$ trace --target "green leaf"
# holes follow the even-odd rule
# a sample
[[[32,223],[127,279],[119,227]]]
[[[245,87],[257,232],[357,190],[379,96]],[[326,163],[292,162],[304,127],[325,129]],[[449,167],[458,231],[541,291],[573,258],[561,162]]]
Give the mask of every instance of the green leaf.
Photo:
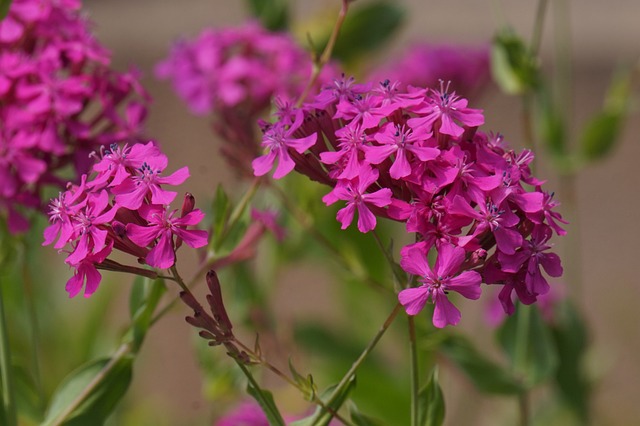
[[[452,361],[461,369],[480,391],[492,394],[517,394],[523,391],[522,387],[516,379],[508,371],[486,357],[482,354],[465,338],[459,335],[451,335],[441,345],[441,350],[446,357]]]
[[[439,426],[443,424],[445,413],[445,405],[443,393],[438,380],[438,369],[436,365],[432,371],[425,387],[419,392],[419,420],[418,424],[422,426]]]
[[[305,377],[300,374],[295,368],[292,362],[289,358],[289,369],[296,383],[300,386],[306,400],[311,401],[315,398],[317,392],[317,388],[314,382],[313,378],[311,374],[309,374]]]
[[[287,0],[247,0],[246,3],[249,10],[252,15],[260,20],[264,27],[272,31],[286,30],[289,25],[289,5]]]
[[[18,365],[13,365],[13,375],[15,391],[15,395],[18,412],[22,415],[26,416],[35,422],[41,422],[44,416],[43,407],[34,381],[31,375],[27,369]]]
[[[367,53],[380,49],[384,43],[388,42],[404,22],[405,14],[404,10],[394,2],[386,1],[377,1],[361,4],[357,2],[348,12],[333,50],[333,56],[344,62],[352,62]],[[329,37],[327,33],[321,45],[325,45]]]
[[[563,399],[583,424],[587,424],[590,415],[589,402],[591,386],[583,370],[583,362],[588,343],[588,333],[583,319],[574,305],[570,301],[566,301],[557,309],[555,321],[551,328],[552,333],[558,352],[558,366],[555,378],[556,385]]]
[[[216,189],[216,193],[212,203],[213,228],[211,238],[210,245],[216,252],[222,245],[224,235],[232,209],[233,205],[222,185],[220,183]]]
[[[551,377],[556,371],[558,363],[558,358],[549,328],[544,322],[536,306],[524,306],[518,303],[515,313],[507,318],[497,332],[498,340],[516,370],[521,375],[525,386],[529,388]]]
[[[628,113],[632,89],[632,80],[633,74],[631,70],[624,70],[616,73],[613,78],[605,98],[603,109],[590,120],[586,125],[582,133],[580,143],[583,155],[586,159],[591,161],[600,159],[611,153],[619,139],[622,128]]]
[[[0,21],[2,21],[7,15],[12,2],[12,0],[0,0]]]
[[[271,392],[255,387],[250,381],[247,387],[247,391],[258,403],[266,415],[270,425],[273,426],[285,426],[285,423],[276,405]]]
[[[539,90],[538,107],[538,115],[540,135],[542,140],[551,153],[558,158],[562,158],[566,153],[566,132],[564,118],[560,111],[553,103],[548,92],[542,88]]]
[[[76,426],[98,426],[104,423],[128,389],[132,376],[132,370],[133,356],[127,354],[116,359],[104,358],[88,363],[71,373],[59,386],[52,398],[43,426],[55,425]],[[72,403],[77,405],[70,413],[64,414]],[[100,379],[94,387],[91,383],[96,379]]]
[[[167,290],[163,279],[150,280],[144,277],[139,285],[142,287],[142,298],[136,301],[131,299],[137,299],[141,296],[138,294],[139,290],[132,289],[130,304],[130,308],[137,303],[138,307],[133,314],[132,318],[131,329],[133,337],[133,351],[136,352],[138,351],[150,326],[153,314],[161,298]]]
[[[491,52],[491,69],[494,80],[503,91],[509,94],[522,94],[533,91],[538,87],[539,81],[539,67],[536,59],[530,52],[520,37],[511,28],[505,28],[494,37]]]
[[[320,395],[320,399],[326,404],[324,405],[334,412],[338,412],[342,406],[347,400],[348,396],[355,387],[356,383],[356,379],[354,375],[347,381],[346,381],[342,388],[338,389],[336,384],[329,387]],[[327,411],[324,407],[318,406],[312,415],[300,420],[291,423],[290,426],[328,426],[332,418],[334,417],[331,412]]]
[[[354,402],[349,402],[349,411],[351,420],[355,426],[383,426],[383,423],[379,420],[366,415],[360,412]]]

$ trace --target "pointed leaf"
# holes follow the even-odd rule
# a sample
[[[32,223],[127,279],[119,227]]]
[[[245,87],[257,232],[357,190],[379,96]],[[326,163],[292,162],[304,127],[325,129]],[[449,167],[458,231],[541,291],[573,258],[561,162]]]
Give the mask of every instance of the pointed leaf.
[[[338,412],[347,399],[352,390],[355,388],[356,382],[355,376],[352,376],[339,390],[336,385],[332,385],[322,392],[320,398],[331,411]],[[323,407],[318,406],[312,415],[300,420],[291,423],[290,426],[328,426],[334,415]]]
[[[438,380],[438,369],[436,365],[432,371],[425,387],[419,392],[419,420],[418,424],[422,426],[439,426],[443,424],[445,413],[445,405],[443,393]]]
[[[349,411],[351,420],[355,426],[383,426],[383,423],[379,420],[375,419],[360,412],[354,402],[349,402]]]
[[[247,391],[258,403],[266,415],[270,425],[273,426],[285,426],[285,422],[276,405],[271,392],[255,387],[250,381],[247,387]]]
[[[135,353],[139,349],[150,326],[153,314],[161,298],[167,290],[163,279],[152,280],[145,278],[143,281],[143,298],[138,308],[133,315],[131,327],[134,345],[133,349]],[[135,293],[131,295],[138,297]],[[136,302],[129,302],[131,304]]]
[[[88,363],[71,373],[59,386],[52,398],[43,425],[63,424],[67,426],[84,426],[88,425],[97,426],[102,425],[112,412],[127,390],[131,381],[133,356],[125,355],[117,359],[104,358]],[[68,414],[64,415],[68,406],[79,401],[76,407]],[[101,379],[95,384],[94,379],[99,377]]]
[[[535,89],[539,82],[539,69],[536,58],[532,56],[522,39],[511,28],[505,28],[497,34],[494,38],[491,51],[491,69],[494,80],[500,87],[505,92],[509,94],[521,94],[529,92]]]
[[[217,251],[221,246],[223,242],[221,238],[226,227],[233,207],[232,203],[221,184],[219,184],[216,189],[216,193],[212,203],[213,226],[212,230],[212,234],[210,238],[210,247]]]
[[[518,304],[514,314],[507,318],[497,332],[498,341],[516,369],[523,378],[525,386],[532,387],[555,374],[558,363],[558,358],[549,328],[544,322],[536,306],[525,306]]]
[[[516,379],[508,371],[486,357],[482,354],[465,338],[459,335],[451,335],[441,345],[441,349],[444,355],[456,364],[461,369],[480,391],[492,394],[517,394],[523,391],[523,389]]]

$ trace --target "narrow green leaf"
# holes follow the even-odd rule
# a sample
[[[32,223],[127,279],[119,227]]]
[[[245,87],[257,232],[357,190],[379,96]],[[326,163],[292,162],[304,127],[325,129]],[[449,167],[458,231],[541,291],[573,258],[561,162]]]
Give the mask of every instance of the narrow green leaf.
[[[379,420],[366,415],[360,412],[355,403],[351,402],[349,404],[349,411],[351,420],[355,426],[383,426],[383,423]]]
[[[499,32],[494,38],[491,51],[491,69],[494,80],[503,91],[509,94],[522,94],[532,91],[538,86],[539,80],[539,69],[536,58],[532,55],[521,38],[511,28],[506,28]]]
[[[0,21],[2,21],[7,15],[12,2],[12,0],[0,0]]]
[[[365,54],[379,49],[384,43],[388,42],[401,26],[405,17],[405,11],[395,2],[381,0],[373,2],[365,3],[356,2],[347,15],[342,27],[333,51],[333,56],[345,62],[352,62]],[[321,45],[325,44],[329,37],[327,33]]]
[[[310,374],[305,377],[300,374],[295,368],[290,358],[289,361],[289,369],[293,377],[297,384],[301,387],[305,397],[308,401],[312,401],[317,393],[317,389],[313,379],[312,375]]]
[[[345,384],[342,389],[338,389],[338,393],[332,398],[331,398],[337,388],[337,385],[333,385],[324,390],[320,396],[320,399],[326,404],[324,405],[334,412],[338,412],[346,401],[349,395],[355,387],[356,383],[356,379],[353,375]],[[313,414],[303,419],[301,419],[290,424],[290,426],[328,426],[333,417],[332,413],[325,409],[324,407],[318,406]]]
[[[591,385],[583,370],[583,362],[588,343],[588,333],[583,319],[574,305],[567,300],[557,309],[555,321],[551,328],[552,333],[558,352],[559,361],[555,379],[556,385],[563,399],[583,424],[587,423],[590,415],[589,404]]]
[[[419,392],[419,425],[424,426],[439,426],[443,424],[445,413],[445,405],[443,393],[438,380],[438,369],[436,365],[432,371],[425,387]]]
[[[260,20],[264,27],[272,31],[286,30],[289,25],[289,4],[288,0],[247,0],[246,2],[249,10],[252,15]]]
[[[133,351],[137,353],[149,328],[153,314],[161,298],[167,290],[163,279],[149,280],[151,279],[143,279],[143,298],[134,314],[132,319],[131,328],[133,335]]]
[[[13,373],[15,389],[16,402],[19,413],[38,423],[43,420],[44,414],[39,395],[34,381],[31,375],[27,369],[18,365],[13,365]]]
[[[531,387],[551,377],[556,371],[558,363],[558,358],[549,328],[544,322],[536,306],[524,306],[520,304],[516,307],[516,312],[505,320],[504,324],[497,330],[497,337],[504,351],[522,376],[525,386]],[[524,327],[519,323],[521,315],[529,315]],[[526,344],[524,348],[517,347],[522,343]],[[531,312],[525,313],[525,309]],[[522,355],[522,359],[517,358]]]
[[[285,426],[285,423],[276,405],[271,392],[255,387],[250,381],[247,387],[247,391],[258,403],[264,412],[271,426]]]
[[[486,357],[482,354],[465,338],[459,335],[451,335],[441,345],[441,350],[445,356],[456,364],[461,369],[480,391],[492,394],[516,394],[522,392],[523,389],[516,379],[508,371]]]
[[[215,251],[221,248],[225,231],[224,231],[227,226],[233,206],[231,201],[221,184],[219,184],[216,189],[216,193],[213,200],[212,205],[213,227],[210,242],[210,246]]]
[[[132,284],[129,297],[129,313],[132,320],[141,306],[143,305],[144,301],[144,286],[147,278],[140,276],[136,276]]]
[[[71,373],[59,386],[53,396],[42,426],[56,425],[75,426],[97,426],[102,425],[112,412],[127,390],[131,381],[133,356],[129,355],[124,355],[110,364],[112,358],[104,358],[88,363]],[[82,398],[77,407],[68,414],[64,414],[70,405],[78,401],[78,398]],[[99,376],[100,379],[93,389],[85,393],[85,389]],[[111,368],[105,369],[108,365]]]
[[[553,103],[551,97],[544,88],[539,89],[538,104],[538,117],[540,136],[543,142],[551,154],[558,158],[566,155],[566,133],[564,117]]]

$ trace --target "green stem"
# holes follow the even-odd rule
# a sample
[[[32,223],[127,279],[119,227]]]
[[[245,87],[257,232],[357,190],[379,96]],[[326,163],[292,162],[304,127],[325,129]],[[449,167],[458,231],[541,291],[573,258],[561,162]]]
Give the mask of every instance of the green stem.
[[[538,55],[542,39],[543,30],[548,0],[540,0],[538,4],[532,37],[530,46],[530,50],[533,56],[537,56]]]
[[[519,408],[519,426],[530,426],[529,400],[529,392],[523,392],[518,396]]]
[[[260,185],[262,178],[255,178],[250,186],[232,212],[226,225],[222,231],[220,236],[217,240],[217,244],[215,248],[216,252],[221,247],[230,232],[242,216],[250,202],[252,200]]]
[[[411,426],[419,426],[419,404],[418,400],[419,392],[419,372],[418,357],[416,339],[416,335],[414,317],[412,316],[408,316],[409,336],[410,360],[411,388]]]
[[[349,3],[355,0],[343,0],[341,9],[329,39],[323,51],[322,55],[314,60],[313,72],[311,77],[298,100],[295,107],[300,107],[308,95],[311,89],[316,82],[323,67],[329,62],[341,28],[344,22],[349,7]]]
[[[340,381],[327,401],[327,405],[333,404],[344,388],[353,377],[355,373],[362,363],[375,347],[380,339],[385,333],[403,307],[401,304],[397,303],[393,310],[370,342]]]
[[[12,365],[11,364],[11,353],[7,328],[5,311],[2,288],[0,285],[0,371],[2,383],[2,396],[4,408],[5,418],[8,426],[13,426],[17,425],[17,418],[15,400]]]
[[[531,307],[520,304],[518,307],[518,313],[516,327],[516,344],[514,352],[513,371],[517,376],[524,377],[526,370],[526,360],[529,343],[529,330],[531,319]],[[528,426],[530,421],[527,384],[528,383],[524,383],[525,390],[518,396],[520,420],[520,426]]]

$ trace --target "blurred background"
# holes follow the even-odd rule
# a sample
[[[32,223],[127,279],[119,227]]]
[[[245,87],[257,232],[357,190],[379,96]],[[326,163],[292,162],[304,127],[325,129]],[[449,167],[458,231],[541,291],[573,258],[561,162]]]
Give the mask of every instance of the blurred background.
[[[637,244],[640,236],[636,210],[640,209],[640,178],[637,174],[640,146],[636,136],[640,130],[636,106],[623,131],[622,138],[610,156],[581,171],[577,182],[575,204],[580,213],[579,220],[569,212],[559,209],[571,223],[566,229],[578,240],[579,252],[570,256],[581,260],[574,273],[581,278],[580,288],[567,288],[589,320],[591,345],[587,358],[587,368],[596,381],[593,416],[595,424],[640,424],[640,406],[637,402],[640,355],[638,303],[640,288],[636,274]],[[166,0],[86,0],[84,9],[95,25],[98,39],[113,51],[113,66],[121,71],[134,64],[144,72],[143,84],[154,97],[147,126],[148,137],[158,140],[169,157],[171,170],[188,164],[192,174],[187,187],[203,205],[209,202],[216,186],[221,182],[231,193],[239,184],[218,153],[219,143],[212,135],[207,119],[192,116],[167,83],[153,79],[153,66],[166,56],[173,40],[193,37],[205,27],[233,26],[244,22],[248,15],[243,1],[209,0],[170,1]],[[187,309],[178,308],[153,327],[137,361],[132,388],[124,408],[155,413],[154,424],[205,424],[211,413],[211,404],[203,395],[203,381],[194,347],[194,333],[183,321]],[[569,2],[573,86],[571,114],[577,129],[600,108],[612,74],[619,64],[633,64],[639,58],[637,21],[640,16],[640,3],[626,0],[588,1]],[[474,43],[489,43],[497,29],[508,23],[528,41],[532,31],[536,2],[455,0],[446,2],[404,1],[397,2],[407,9],[406,23],[396,38],[370,60],[379,64],[412,41]],[[304,317],[331,318],[338,316],[329,291],[318,292],[316,287],[303,285],[306,277],[313,276],[322,282],[323,270],[317,265],[299,265],[283,275],[275,310],[283,321],[295,322]],[[446,367],[441,373],[448,411],[447,424],[493,424],[482,416],[496,408],[512,404],[499,397],[483,397],[482,401],[473,400],[474,388]],[[521,104],[519,98],[502,94],[492,85],[472,107],[484,108],[487,130],[501,131],[514,148],[522,146]],[[299,39],[304,39],[304,22],[331,25],[339,5],[339,0],[300,0],[293,2]],[[128,277],[107,277],[102,288],[113,283],[115,301],[106,313],[119,328],[127,325],[126,302]],[[568,29],[563,22],[554,22],[552,14],[546,22],[541,51],[545,67],[552,58],[551,40],[554,32]],[[540,155],[537,176],[549,179],[547,190],[555,190],[560,203],[565,201],[553,170]],[[78,299],[58,303],[73,323],[74,312],[87,312],[95,302]],[[484,326],[465,311],[461,327],[476,332]],[[61,271],[55,282],[60,299],[65,297],[63,285],[67,271]],[[461,414],[472,404],[479,418],[470,419]],[[566,260],[562,239],[556,239],[559,254]],[[131,417],[131,424],[147,424]],[[103,297],[99,291],[93,298]]]

